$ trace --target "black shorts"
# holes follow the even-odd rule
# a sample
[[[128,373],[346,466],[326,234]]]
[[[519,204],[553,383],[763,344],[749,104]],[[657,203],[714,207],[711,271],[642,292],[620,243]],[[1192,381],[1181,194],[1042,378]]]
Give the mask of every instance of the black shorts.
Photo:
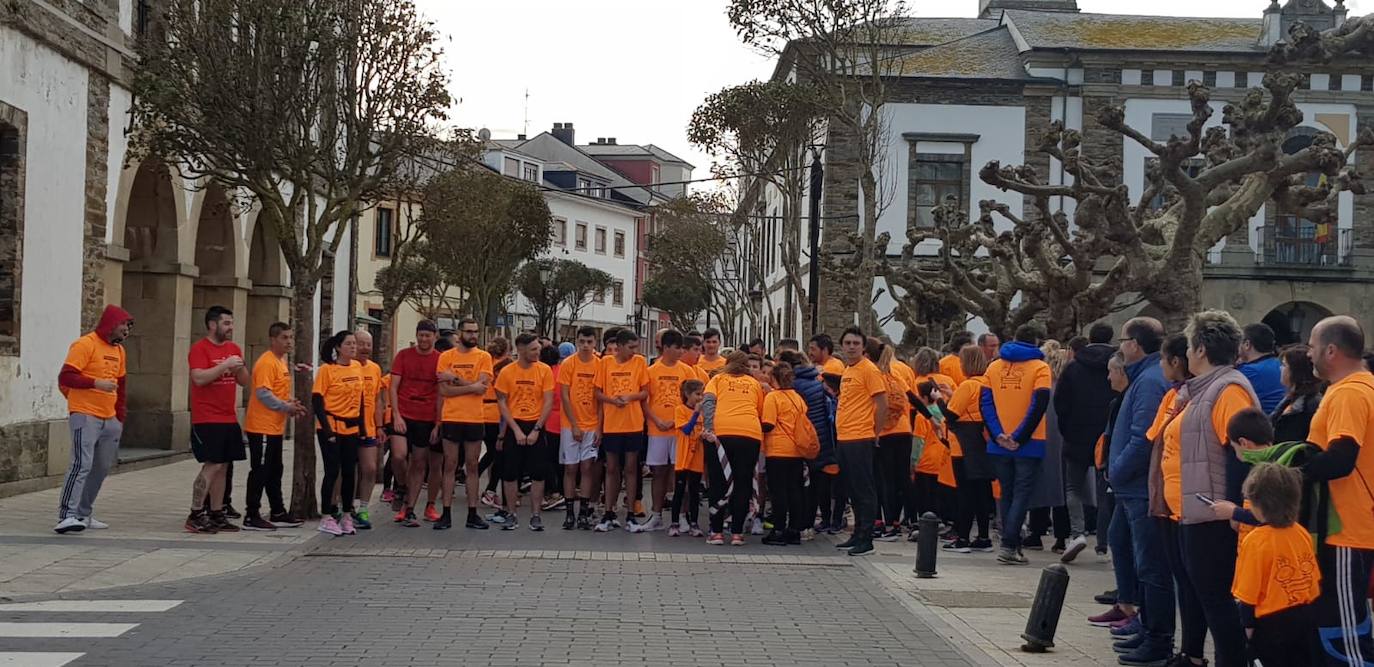
[[[533,481],[545,481],[548,458],[548,440],[542,431],[537,432],[539,436],[534,445],[520,445],[515,442],[514,432],[508,428],[500,460],[500,475],[502,480],[508,482],[518,482],[523,476],[527,476]],[[529,433],[534,427],[534,422],[517,421],[523,431]]]
[[[453,422],[444,422],[442,426],[442,436],[443,440],[459,444],[482,441],[484,437],[484,425],[480,424]]]
[[[245,445],[241,429],[237,423],[210,423],[206,424],[193,424],[191,435],[191,448],[197,462],[203,463],[218,464],[244,460],[247,458]]]
[[[426,449],[433,452],[442,452],[442,443],[430,443],[430,437],[435,427],[434,422],[405,419],[406,431],[404,435],[408,448],[408,452],[413,452],[419,449]]]
[[[601,441],[601,451],[608,455],[615,455],[623,458],[625,454],[632,453],[638,454],[647,449],[647,437],[642,433],[621,433],[619,434],[603,434]]]
[[[494,450],[500,436],[500,425],[499,421],[494,423],[483,423],[483,428],[482,437],[480,438],[489,450]]]

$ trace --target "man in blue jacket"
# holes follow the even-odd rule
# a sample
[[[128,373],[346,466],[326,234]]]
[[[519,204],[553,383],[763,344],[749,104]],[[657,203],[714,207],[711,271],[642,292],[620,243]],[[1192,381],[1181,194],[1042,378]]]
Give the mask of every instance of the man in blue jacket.
[[[1267,415],[1271,415],[1286,395],[1286,390],[1281,381],[1281,363],[1276,353],[1276,339],[1274,331],[1268,325],[1260,323],[1246,326],[1243,330],[1243,338],[1240,349],[1240,361],[1237,368],[1250,382],[1260,402],[1260,407]]]
[[[1120,665],[1162,665],[1172,654],[1175,623],[1175,603],[1173,585],[1156,519],[1149,516],[1148,480],[1152,443],[1145,434],[1152,424],[1168,387],[1160,366],[1160,350],[1164,337],[1163,325],[1154,318],[1137,317],[1123,325],[1119,350],[1125,362],[1129,385],[1122,397],[1119,412],[1111,436],[1107,479],[1116,499],[1112,535],[1119,535],[1117,527],[1123,522],[1129,529],[1129,549],[1123,540],[1113,540],[1114,559],[1124,571],[1118,571],[1118,603],[1133,604],[1139,608],[1142,631],[1119,646],[1127,650],[1119,659]],[[1134,564],[1134,577],[1129,570]]]

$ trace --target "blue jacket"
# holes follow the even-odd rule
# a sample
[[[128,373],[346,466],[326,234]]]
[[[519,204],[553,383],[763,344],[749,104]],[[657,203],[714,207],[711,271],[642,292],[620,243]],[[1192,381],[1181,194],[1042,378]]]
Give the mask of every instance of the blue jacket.
[[[1120,408],[1111,435],[1109,450],[1108,481],[1114,493],[1120,497],[1148,498],[1148,475],[1151,457],[1152,443],[1145,435],[1153,422],[1169,385],[1162,375],[1159,353],[1154,353],[1125,368],[1130,385],[1121,398]]]
[[[987,453],[991,455],[1025,458],[1044,458],[1047,441],[1034,437],[1050,406],[1052,393],[1050,389],[1033,389],[1026,401],[1025,414],[1002,415],[996,405],[996,391],[1001,390],[999,373],[1005,375],[1009,393],[1028,390],[1022,383],[1034,381],[1034,378],[1024,378],[1024,369],[1017,369],[1016,364],[1036,360],[1043,361],[1044,356],[1040,349],[1031,344],[1014,341],[1000,347],[1000,360],[1005,366],[997,365],[990,367],[985,374],[989,384],[980,390],[980,409],[989,437]],[[1022,444],[1016,451],[1010,451],[997,444],[997,438],[1005,433]],[[1016,422],[1002,422],[1005,417],[1015,418]],[[1050,436],[1047,424],[1046,437]]]
[[[793,387],[806,402],[808,407],[807,415],[816,431],[820,446],[820,452],[817,458],[812,464],[816,469],[839,462],[835,450],[835,434],[834,401],[827,392],[823,383],[819,378],[819,369],[813,366],[795,367],[795,374]]]
[[[1278,357],[1273,355],[1268,355],[1252,362],[1240,364],[1236,367],[1250,382],[1260,402],[1261,409],[1267,414],[1272,414],[1285,397],[1287,392],[1281,381],[1281,363]]]

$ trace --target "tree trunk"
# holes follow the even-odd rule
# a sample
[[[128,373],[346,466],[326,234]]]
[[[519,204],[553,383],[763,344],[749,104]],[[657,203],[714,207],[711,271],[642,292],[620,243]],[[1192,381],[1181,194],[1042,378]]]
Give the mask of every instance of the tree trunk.
[[[877,319],[872,304],[877,272],[873,266],[873,255],[877,236],[878,199],[879,195],[877,181],[872,172],[872,168],[860,161],[860,186],[864,201],[863,210],[861,258],[860,269],[855,279],[857,290],[855,296],[859,319],[859,326],[871,336],[879,333]]]
[[[295,516],[302,519],[319,518],[319,507],[316,492],[316,441],[313,409],[306,415],[295,419],[293,464],[290,512]],[[298,360],[310,359],[316,344],[316,327],[314,319],[313,305],[317,284],[307,279],[300,279],[293,273],[292,319]],[[313,378],[311,371],[294,371],[295,397],[308,408],[312,403]]]
[[[394,347],[394,327],[395,315],[399,309],[400,303],[384,297],[379,339],[376,343],[376,349],[374,353],[374,358],[379,359],[389,370],[391,361],[395,354]]]

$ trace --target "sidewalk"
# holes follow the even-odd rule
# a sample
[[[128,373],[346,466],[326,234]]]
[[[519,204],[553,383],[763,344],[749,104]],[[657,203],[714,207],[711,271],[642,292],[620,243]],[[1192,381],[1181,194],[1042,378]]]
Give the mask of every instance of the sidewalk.
[[[108,476],[95,506],[95,515],[112,528],[59,535],[53,533],[60,487],[0,499],[0,597],[27,596],[98,589],[227,573],[271,562],[298,548],[317,534],[311,522],[298,529],[201,535],[184,532],[183,526],[190,504],[191,486],[200,464],[189,460]],[[249,466],[236,464],[233,497],[236,508],[242,512]],[[287,455],[285,481],[289,486],[291,461]]]

